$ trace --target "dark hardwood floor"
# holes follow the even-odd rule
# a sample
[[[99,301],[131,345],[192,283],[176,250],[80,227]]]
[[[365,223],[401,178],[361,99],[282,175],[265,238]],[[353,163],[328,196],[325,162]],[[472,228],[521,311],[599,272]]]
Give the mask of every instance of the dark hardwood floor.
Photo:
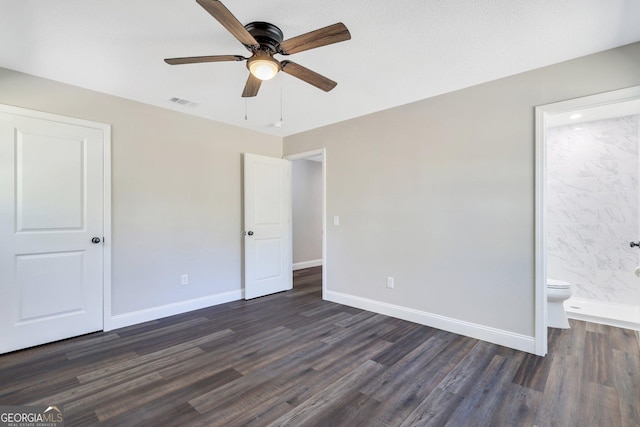
[[[321,300],[319,267],[295,272],[295,290],[248,301],[238,301],[106,333],[97,333],[0,356],[0,405],[63,405],[66,426],[108,425],[113,426],[378,426],[568,426],[640,427],[640,347],[632,331],[571,320],[571,330],[550,329],[548,357],[543,358],[443,331]]]

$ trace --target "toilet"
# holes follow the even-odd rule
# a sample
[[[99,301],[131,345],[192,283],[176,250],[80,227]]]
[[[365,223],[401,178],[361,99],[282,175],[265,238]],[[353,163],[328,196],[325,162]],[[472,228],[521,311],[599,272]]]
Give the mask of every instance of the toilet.
[[[552,279],[547,279],[547,327],[568,329],[570,327],[563,303],[566,300],[571,297],[571,287],[570,283],[564,281]]]

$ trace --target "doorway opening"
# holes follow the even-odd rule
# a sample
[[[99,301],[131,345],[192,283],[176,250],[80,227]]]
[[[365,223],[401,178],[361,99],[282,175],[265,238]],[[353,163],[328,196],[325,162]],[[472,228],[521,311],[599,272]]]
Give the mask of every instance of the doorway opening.
[[[640,250],[629,243],[640,240],[639,197],[640,86],[612,92],[536,107],[536,347],[546,352],[547,299],[546,286],[548,278],[571,283],[572,297],[563,303],[568,317],[581,320],[638,330],[640,326]]]
[[[292,266],[294,276],[300,276],[303,270],[307,273],[316,276],[321,272],[322,282],[322,295],[325,296],[326,284],[326,235],[325,231],[326,217],[326,169],[325,148],[284,157],[292,162],[292,198],[293,262]]]

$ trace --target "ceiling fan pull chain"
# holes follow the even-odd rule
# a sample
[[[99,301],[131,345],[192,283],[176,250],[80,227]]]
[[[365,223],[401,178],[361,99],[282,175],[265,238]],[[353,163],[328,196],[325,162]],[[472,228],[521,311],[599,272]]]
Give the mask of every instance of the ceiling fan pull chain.
[[[280,123],[283,124],[283,94],[282,83],[282,79],[280,79]]]
[[[247,98],[243,99],[245,100],[245,114],[244,118],[246,122],[248,116],[247,115]]]

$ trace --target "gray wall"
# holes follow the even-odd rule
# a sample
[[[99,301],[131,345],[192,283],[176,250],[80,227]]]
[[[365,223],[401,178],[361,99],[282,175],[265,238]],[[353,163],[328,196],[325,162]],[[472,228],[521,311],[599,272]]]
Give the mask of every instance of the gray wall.
[[[327,225],[327,285],[331,290],[531,336],[534,329],[534,215],[534,106],[640,84],[640,42],[635,44],[539,69],[285,138],[284,151],[289,154],[327,147],[327,218],[340,214],[341,226]],[[118,314],[241,289],[241,152],[248,152],[279,157],[282,153],[282,139],[6,70],[0,68],[0,103],[112,124],[113,313]],[[181,273],[190,273],[191,284],[185,287],[179,285]],[[395,276],[395,290],[386,289],[384,276]]]
[[[0,103],[111,124],[112,134],[112,313],[120,314],[241,289],[241,153],[246,152],[278,157],[282,154],[282,139],[251,131],[15,72],[0,68]],[[189,273],[190,285],[180,286],[181,273]]]
[[[297,160],[292,162],[292,191],[293,259],[294,267],[298,263],[321,260],[322,256],[322,163],[309,160]]]
[[[325,147],[327,175],[327,218],[340,215],[341,226],[327,225],[327,285],[330,290],[529,336],[534,335],[534,106],[622,88],[640,84],[640,42],[627,46],[468,88],[285,138],[284,150],[287,155]],[[395,290],[386,289],[385,276],[395,276]]]

